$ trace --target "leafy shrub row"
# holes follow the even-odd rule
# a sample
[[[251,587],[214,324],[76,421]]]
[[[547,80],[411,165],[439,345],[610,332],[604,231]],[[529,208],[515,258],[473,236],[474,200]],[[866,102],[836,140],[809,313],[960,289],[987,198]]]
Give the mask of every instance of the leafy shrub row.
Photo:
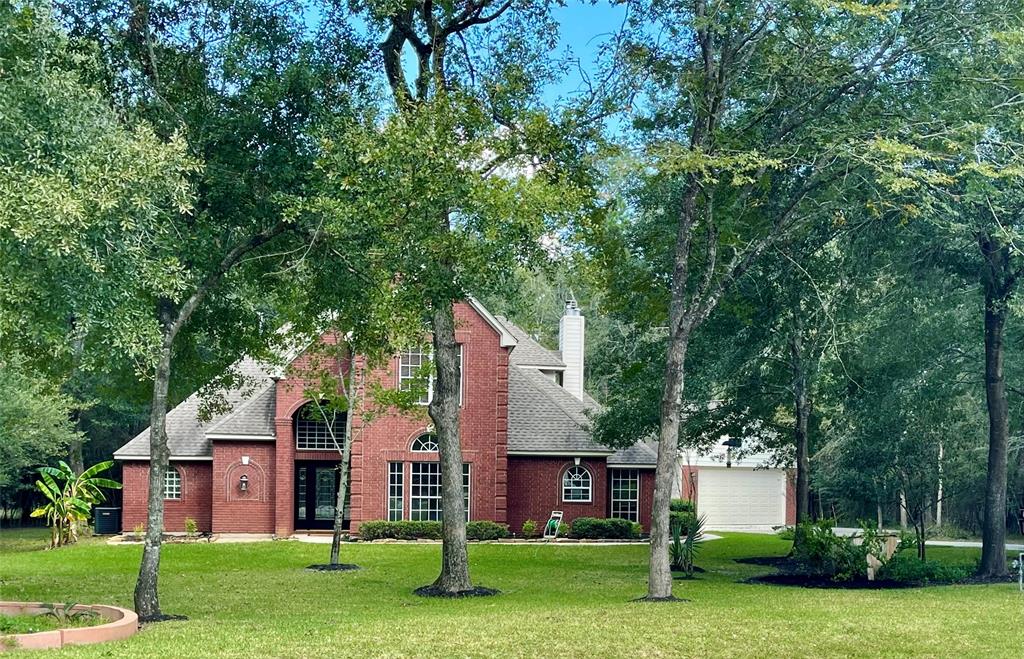
[[[397,539],[404,540],[427,539],[442,539],[442,526],[440,521],[396,521],[374,520],[363,523],[359,530],[359,536],[362,540]],[[502,539],[508,537],[509,533],[507,526],[490,521],[470,521],[466,524],[467,539],[473,541]]]
[[[695,513],[696,511],[694,503],[685,499],[672,499],[670,503],[670,511],[672,512]]]
[[[891,559],[880,569],[878,577],[880,579],[920,585],[950,583],[958,582],[970,576],[972,570],[969,566],[961,565],[951,565],[932,560],[921,560],[911,554],[898,554]]]
[[[573,520],[569,533],[570,537],[580,539],[630,539],[639,537],[642,527],[638,524],[625,519],[611,518],[578,517]]]

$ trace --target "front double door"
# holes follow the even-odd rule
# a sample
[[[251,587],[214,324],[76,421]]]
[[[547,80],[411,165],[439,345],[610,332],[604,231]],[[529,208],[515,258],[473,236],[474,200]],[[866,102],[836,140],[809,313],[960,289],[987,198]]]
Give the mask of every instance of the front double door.
[[[340,482],[339,475],[339,464],[332,462],[308,461],[296,461],[295,466],[295,529],[333,529],[336,502]],[[343,528],[348,528],[350,514],[347,496]]]

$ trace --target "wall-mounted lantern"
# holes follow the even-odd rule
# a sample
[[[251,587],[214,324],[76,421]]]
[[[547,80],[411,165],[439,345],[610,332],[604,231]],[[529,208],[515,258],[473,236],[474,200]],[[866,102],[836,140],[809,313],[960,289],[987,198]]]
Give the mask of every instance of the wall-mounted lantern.
[[[249,479],[247,475],[243,474],[239,479],[239,483],[240,491],[245,492],[248,490]]]

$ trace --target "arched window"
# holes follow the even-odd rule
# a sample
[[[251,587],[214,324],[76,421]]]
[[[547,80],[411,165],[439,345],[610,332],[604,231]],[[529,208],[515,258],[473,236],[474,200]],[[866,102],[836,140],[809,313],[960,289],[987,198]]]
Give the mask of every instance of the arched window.
[[[590,502],[592,499],[592,478],[588,469],[579,465],[575,465],[565,470],[562,477],[562,500],[565,502]]]
[[[294,428],[297,450],[326,450],[333,451],[344,447],[345,439],[346,413],[329,407],[325,401],[318,405],[311,402],[299,409],[294,418]]]
[[[164,484],[164,499],[171,500],[180,500],[182,497],[182,482],[180,473],[173,467],[169,467],[165,473]]]
[[[437,453],[439,449],[436,436],[431,433],[421,435],[412,441],[411,448],[411,452]]]

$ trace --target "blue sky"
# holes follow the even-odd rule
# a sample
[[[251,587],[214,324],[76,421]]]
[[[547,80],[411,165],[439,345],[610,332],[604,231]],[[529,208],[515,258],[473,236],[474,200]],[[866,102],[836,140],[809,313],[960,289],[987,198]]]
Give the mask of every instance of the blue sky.
[[[581,68],[588,74],[593,74],[600,45],[608,41],[616,30],[620,28],[626,13],[626,4],[613,4],[605,0],[600,0],[595,3],[571,0],[565,7],[557,8],[554,13],[559,23],[559,54],[569,52],[579,60]],[[582,79],[577,69],[570,69],[561,84],[551,89],[549,93],[549,100],[572,93],[580,87]]]

